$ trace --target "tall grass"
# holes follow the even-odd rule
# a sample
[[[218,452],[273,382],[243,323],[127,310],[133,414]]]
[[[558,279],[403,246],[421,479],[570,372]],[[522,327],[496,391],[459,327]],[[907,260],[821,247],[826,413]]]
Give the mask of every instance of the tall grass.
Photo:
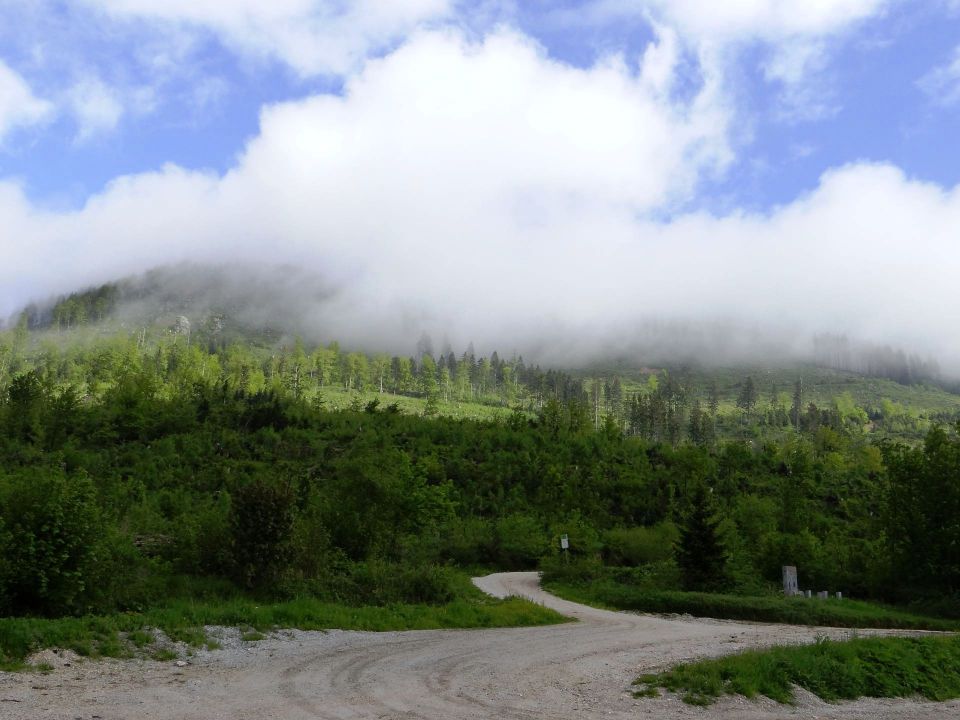
[[[779,647],[762,651],[750,651],[722,658],[680,665],[664,673],[645,675],[636,680],[638,697],[654,695],[658,686],[681,694],[686,703],[706,706],[723,695],[766,696],[784,704],[794,700],[794,686],[802,687],[826,701],[847,700],[863,697],[921,697],[939,701],[960,697],[960,637],[946,637],[898,638],[868,638],[837,642],[824,639],[813,645],[794,647]]]

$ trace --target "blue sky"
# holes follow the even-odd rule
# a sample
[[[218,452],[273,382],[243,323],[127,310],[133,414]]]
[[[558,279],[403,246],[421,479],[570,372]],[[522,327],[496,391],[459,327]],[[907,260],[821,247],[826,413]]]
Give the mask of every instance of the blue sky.
[[[914,319],[960,309],[952,288],[960,263],[955,237],[960,208],[960,4],[955,0],[728,0],[567,0],[563,2],[495,0],[0,0],[0,255],[0,316],[28,300],[167,262],[224,258],[289,263],[311,268],[342,289],[343,328],[464,324],[472,338],[507,331],[498,318],[511,315],[519,335],[525,326],[629,326],[644,317],[699,318],[704,314],[745,324],[849,332],[870,340],[909,343],[960,360],[960,341]],[[897,303],[877,298],[876,287],[899,286]],[[503,297],[490,300],[489,278],[496,278]],[[466,259],[475,272],[450,282]],[[851,261],[871,258],[851,281]],[[824,292],[811,304],[810,278]],[[809,257],[809,266],[783,258]]]

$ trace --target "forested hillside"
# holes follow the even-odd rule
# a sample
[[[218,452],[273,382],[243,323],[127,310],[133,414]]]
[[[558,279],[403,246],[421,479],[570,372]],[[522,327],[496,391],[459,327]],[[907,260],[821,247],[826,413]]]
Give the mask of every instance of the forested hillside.
[[[0,602],[4,612],[57,614],[141,607],[214,578],[248,591],[284,595],[306,593],[343,602],[440,601],[449,596],[445,565],[529,568],[556,556],[558,535],[570,534],[573,557],[632,569],[636,581],[660,588],[701,587],[759,594],[775,588],[782,564],[796,564],[806,583],[859,596],[894,600],[946,598],[958,591],[959,442],[951,429],[933,429],[919,449],[872,441],[864,432],[843,422],[806,423],[776,442],[673,438],[637,432],[613,410],[597,418],[597,401],[569,376],[492,358],[374,358],[329,347],[254,348],[236,343],[221,347],[184,334],[96,336],[58,346],[51,335],[34,336],[22,326],[2,335],[0,354],[2,444],[0,448]],[[683,545],[693,517],[712,519],[696,542],[716,545],[715,564],[699,576],[685,565]],[[504,406],[496,420],[449,419],[430,406],[445,395],[449,403],[463,398]],[[668,400],[673,375],[660,373],[626,408]],[[380,400],[382,389],[423,395],[423,418]],[[348,408],[328,408],[327,389],[336,386],[354,397]]]

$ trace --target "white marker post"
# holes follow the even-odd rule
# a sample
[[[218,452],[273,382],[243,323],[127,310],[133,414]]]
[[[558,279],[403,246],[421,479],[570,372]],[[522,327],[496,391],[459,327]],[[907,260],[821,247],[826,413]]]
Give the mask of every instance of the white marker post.
[[[562,534],[560,537],[560,546],[564,554],[565,562],[569,562],[568,561],[569,539],[567,534]]]

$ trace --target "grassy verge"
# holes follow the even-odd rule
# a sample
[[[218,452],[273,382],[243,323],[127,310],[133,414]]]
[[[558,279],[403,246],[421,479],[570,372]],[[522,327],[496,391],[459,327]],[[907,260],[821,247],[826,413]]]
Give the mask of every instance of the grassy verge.
[[[339,629],[375,631],[452,628],[508,627],[553,624],[569,620],[551,610],[519,598],[496,600],[473,589],[465,590],[462,597],[442,605],[402,604],[354,607],[324,602],[305,597],[282,602],[265,603],[242,597],[196,600],[187,599],[175,600],[141,613],[123,613],[115,615],[55,618],[0,618],[0,669],[9,670],[23,669],[25,659],[31,652],[48,647],[66,648],[86,657],[123,657],[139,652],[148,655],[169,652],[151,647],[144,629],[153,628],[163,631],[170,639],[196,647],[206,644],[204,625],[236,626],[246,629],[245,639],[255,640],[264,631],[282,628],[297,628],[306,630]]]
[[[888,607],[860,601],[789,598],[773,596],[742,596],[719,594],[645,590],[604,578],[591,583],[576,584],[553,581],[545,583],[547,589],[567,599],[614,609],[658,613],[678,613],[704,617],[790,624],[859,628],[886,628],[960,631],[960,621],[927,617]]]
[[[792,703],[794,686],[802,687],[828,702],[862,697],[921,697],[939,701],[960,697],[960,637],[924,637],[920,638],[867,638],[838,642],[822,640],[813,645],[794,647],[779,647],[763,651],[751,651],[718,659],[680,665],[664,673],[642,676],[635,683],[640,686],[636,696],[656,695],[659,687],[682,693],[685,702],[698,705],[710,704],[723,695],[766,696],[782,703]]]

